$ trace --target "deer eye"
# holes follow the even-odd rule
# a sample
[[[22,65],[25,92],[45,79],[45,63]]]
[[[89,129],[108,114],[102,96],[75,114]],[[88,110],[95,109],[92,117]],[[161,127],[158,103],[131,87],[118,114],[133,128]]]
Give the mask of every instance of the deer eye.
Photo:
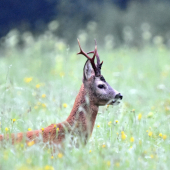
[[[98,88],[103,89],[104,87],[104,85],[100,85],[102,84],[98,85]]]

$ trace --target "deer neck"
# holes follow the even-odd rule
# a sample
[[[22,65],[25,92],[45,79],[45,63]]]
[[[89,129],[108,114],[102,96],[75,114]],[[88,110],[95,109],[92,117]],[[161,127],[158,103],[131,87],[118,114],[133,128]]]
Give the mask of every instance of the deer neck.
[[[91,94],[90,94],[85,90],[84,85],[83,83],[76,98],[71,112],[67,119],[66,120],[72,128],[73,133],[74,131],[78,131],[81,135],[85,135],[88,137],[92,133],[96,118],[98,111],[98,106],[93,103],[92,99]]]

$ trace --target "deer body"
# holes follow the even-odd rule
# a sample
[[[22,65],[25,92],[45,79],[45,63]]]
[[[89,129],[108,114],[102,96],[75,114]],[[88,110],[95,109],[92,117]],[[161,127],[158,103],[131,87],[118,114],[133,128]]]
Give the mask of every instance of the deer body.
[[[111,88],[109,84],[105,80],[100,71],[103,61],[101,64],[100,61],[99,56],[97,52],[97,46],[95,46],[95,50],[89,53],[94,53],[93,58],[89,58],[88,53],[86,53],[82,50],[79,43],[80,51],[78,54],[82,54],[88,59],[85,64],[83,71],[83,83],[75,100],[72,110],[70,114],[66,120],[62,122],[57,124],[53,124],[43,129],[33,131],[29,131],[25,133],[12,134],[11,136],[7,135],[6,136],[0,135],[0,142],[4,139],[12,139],[12,144],[20,142],[25,139],[28,144],[32,140],[36,143],[43,140],[43,142],[53,144],[60,145],[65,138],[66,134],[70,134],[72,140],[77,135],[81,141],[85,144],[92,133],[95,122],[99,107],[108,104],[112,105],[118,103],[122,99],[122,95],[115,90]],[[97,61],[97,65],[93,62],[96,55]]]

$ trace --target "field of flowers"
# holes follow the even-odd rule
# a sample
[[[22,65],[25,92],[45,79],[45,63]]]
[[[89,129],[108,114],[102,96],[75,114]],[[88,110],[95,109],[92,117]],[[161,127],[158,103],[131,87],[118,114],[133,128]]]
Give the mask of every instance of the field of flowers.
[[[152,47],[146,47],[142,49],[130,48],[121,48],[108,51],[100,46],[97,47],[101,58],[104,62],[102,72],[107,82],[124,96],[122,103],[116,107],[109,106],[101,107],[97,117],[93,133],[87,145],[72,149],[66,147],[63,152],[58,152],[51,156],[51,150],[42,143],[39,144],[29,143],[29,145],[22,143],[12,146],[8,141],[0,145],[0,170],[8,170],[12,169],[17,170],[55,170],[60,169],[69,170],[73,169],[82,170],[106,169],[129,170],[146,169],[144,170],[158,169],[169,170],[170,154],[170,71],[170,51],[163,45]],[[17,48],[11,45],[6,47],[0,51],[0,95],[0,134],[23,132],[43,128],[53,123],[57,123],[66,119],[72,108],[74,100],[82,82],[83,67],[85,62],[85,57],[75,55],[79,50],[77,45],[70,50],[63,42],[51,40],[47,37],[33,42],[22,48]],[[93,49],[85,48],[86,51],[92,50]]]

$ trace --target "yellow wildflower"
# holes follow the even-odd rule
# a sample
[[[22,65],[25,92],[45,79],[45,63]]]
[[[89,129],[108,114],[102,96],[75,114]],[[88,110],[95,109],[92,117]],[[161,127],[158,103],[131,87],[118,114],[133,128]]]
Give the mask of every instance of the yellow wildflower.
[[[132,146],[128,149],[131,150],[133,147]]]
[[[134,142],[134,137],[131,137],[130,140],[130,142]]]
[[[124,141],[126,139],[126,135],[123,130],[121,133],[121,137]]]
[[[152,137],[153,133],[150,131],[148,134],[149,137]]]
[[[118,123],[120,121],[116,120],[115,119],[115,123]]]
[[[151,109],[154,110],[155,108],[155,106],[152,106]]]
[[[19,146],[22,148],[24,148],[24,144],[22,142]]]
[[[44,131],[44,128],[41,128],[42,132]]]
[[[51,156],[51,159],[55,158],[53,157],[55,156]]]
[[[65,102],[63,105],[64,108],[67,108],[67,104]]]
[[[63,156],[63,154],[62,153],[58,153],[58,158],[62,158]]]
[[[38,106],[34,106],[34,109],[38,109]]]
[[[98,129],[100,126],[101,125],[97,125]]]
[[[165,140],[167,137],[167,135],[163,135],[162,138]]]
[[[9,131],[9,128],[7,127],[6,126],[5,131]]]
[[[152,155],[150,155],[151,158],[155,158],[154,157],[153,153]]]
[[[47,104],[42,103],[42,107],[44,107],[45,109],[46,105]]]
[[[28,127],[28,131],[31,131],[33,129],[29,128]]]
[[[112,122],[110,121],[109,120],[108,125],[111,126]]]
[[[64,77],[65,74],[62,72],[60,72],[60,77]]]
[[[145,131],[148,133],[148,130]]]
[[[35,144],[35,142],[33,141],[31,141],[26,144],[29,146],[31,146]]]
[[[56,128],[56,124],[55,123],[54,128]]]
[[[27,164],[31,164],[32,163],[32,159],[30,158],[29,158],[26,160]]]
[[[139,140],[139,145],[142,145],[142,140]]]
[[[93,152],[91,151],[93,150],[89,150],[89,153]]]
[[[40,86],[40,84],[38,84],[37,83],[36,88],[39,88]]]
[[[119,167],[120,165],[119,161],[118,163],[117,161],[115,164],[116,167]]]
[[[149,118],[153,117],[153,112],[149,112],[147,116]]]
[[[17,119],[12,119],[13,122],[17,121],[15,120]]]
[[[162,137],[162,133],[159,133],[159,136]]]
[[[42,98],[45,98],[47,96],[44,94],[42,94]]]
[[[38,102],[37,105],[41,105],[41,102]]]
[[[25,80],[24,81],[27,83],[31,82],[33,78],[31,77],[27,77],[23,79]]]
[[[59,128],[57,128],[57,131],[59,131]]]
[[[54,167],[50,166],[51,165],[46,165],[45,168],[45,170],[54,170]]]
[[[3,155],[3,159],[6,160],[8,160],[9,154],[8,150],[7,152],[6,150]]]
[[[107,166],[109,166],[110,168],[111,163],[112,162],[108,161],[106,162]]]
[[[141,120],[142,116],[142,114],[140,112],[138,115],[138,120]]]
[[[107,146],[104,144],[101,146],[104,148]]]

